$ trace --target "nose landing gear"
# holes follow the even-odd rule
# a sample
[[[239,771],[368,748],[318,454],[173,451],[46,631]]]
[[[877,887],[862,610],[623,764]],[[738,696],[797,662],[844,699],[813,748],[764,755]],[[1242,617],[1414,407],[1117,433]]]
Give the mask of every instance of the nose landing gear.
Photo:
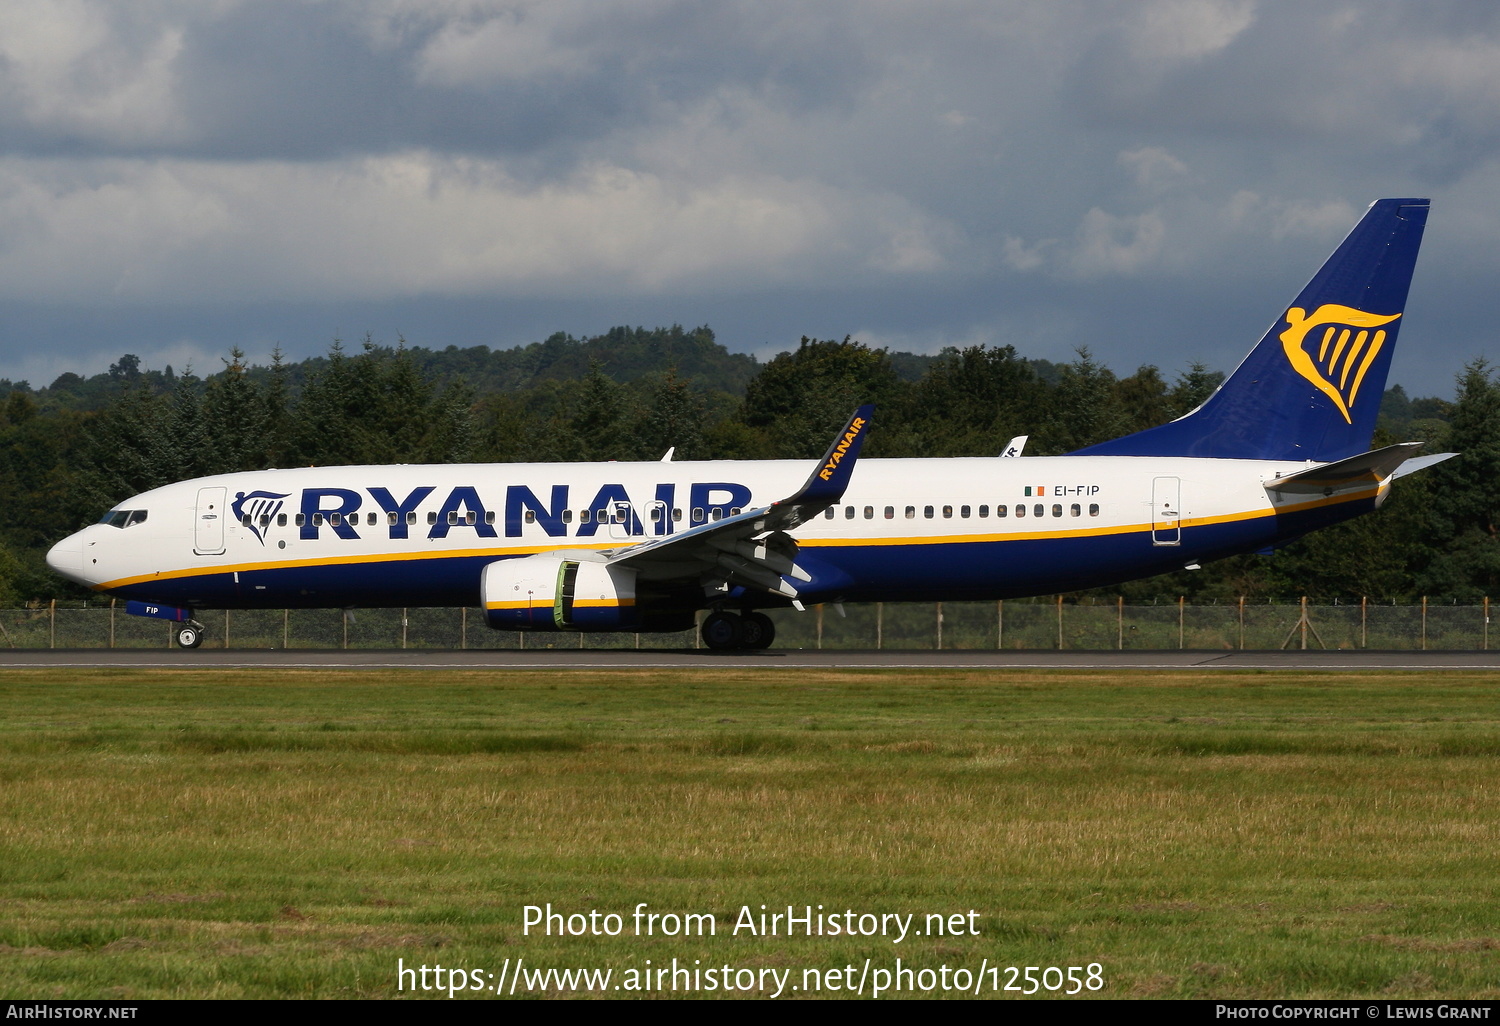
[[[185,649],[196,649],[201,645],[205,628],[202,624],[195,620],[178,622],[175,637],[179,646]]]

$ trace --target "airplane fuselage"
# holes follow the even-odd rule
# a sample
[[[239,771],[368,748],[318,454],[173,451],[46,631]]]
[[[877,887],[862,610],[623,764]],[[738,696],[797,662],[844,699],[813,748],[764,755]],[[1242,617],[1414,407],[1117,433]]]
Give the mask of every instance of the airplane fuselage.
[[[58,570],[100,591],[149,602],[197,608],[374,607],[477,604],[480,571],[495,560],[561,551],[611,552],[772,503],[806,477],[807,461],[719,461],[666,463],[526,464],[301,468],[205,477],[149,491],[118,505],[113,515],[60,543],[49,559]],[[1223,459],[1069,456],[1012,458],[862,460],[840,502],[798,529],[799,564],[812,578],[801,589],[804,602],[998,599],[1082,589],[1147,576],[1278,543],[1374,508],[1380,489],[1372,479],[1328,495],[1284,497],[1267,490],[1264,483],[1308,468],[1308,463]],[[712,604],[689,578],[670,585],[669,605],[699,609]],[[746,608],[786,604],[773,594],[735,594]]]

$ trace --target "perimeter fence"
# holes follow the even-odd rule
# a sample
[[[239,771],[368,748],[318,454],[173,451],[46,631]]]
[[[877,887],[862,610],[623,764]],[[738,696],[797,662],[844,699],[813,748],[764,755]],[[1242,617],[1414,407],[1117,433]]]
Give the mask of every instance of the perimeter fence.
[[[964,603],[882,603],[771,611],[777,627],[776,648],[851,650],[1013,649],[1050,650],[1271,650],[1280,649],[1487,650],[1490,646],[1490,603],[1383,605],[1366,601],[1350,603],[1258,603],[1243,601],[1209,605],[1070,602],[1054,599]],[[413,608],[409,609],[200,611],[197,618],[207,626],[204,647],[239,649],[469,649],[619,648],[686,649],[698,647],[697,631],[666,633],[530,633],[490,630],[477,608]],[[0,645],[16,648],[168,648],[175,644],[171,622],[126,615],[122,605],[67,607],[54,605],[0,611]]]

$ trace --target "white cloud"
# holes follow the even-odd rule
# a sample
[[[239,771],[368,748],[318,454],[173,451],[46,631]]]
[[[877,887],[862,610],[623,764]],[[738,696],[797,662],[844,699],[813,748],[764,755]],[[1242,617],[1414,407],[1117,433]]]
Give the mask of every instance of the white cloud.
[[[1166,232],[1162,218],[1153,212],[1123,217],[1111,215],[1095,207],[1085,215],[1078,229],[1075,248],[1071,256],[1071,270],[1083,277],[1132,274],[1153,263],[1160,255]]]
[[[109,143],[171,142],[180,136],[185,126],[175,90],[177,83],[176,63],[184,47],[184,19],[153,4],[123,5],[76,0],[8,0],[0,9],[0,98],[26,125]],[[204,3],[204,13],[218,5]]]
[[[254,300],[269,296],[300,299],[383,298],[429,294],[568,294],[726,287],[796,281],[928,273],[941,267],[952,232],[892,196],[837,189],[812,181],[749,174],[693,183],[601,162],[540,186],[520,185],[499,162],[439,156],[421,151],[339,162],[243,164],[187,161],[101,161],[81,169],[46,161],[0,160],[0,291],[14,298],[83,302],[108,298],[134,302]]]
[[[1259,232],[1278,240],[1290,237],[1325,238],[1347,232],[1363,214],[1363,209],[1343,200],[1310,201],[1263,197],[1251,190],[1239,190],[1231,197],[1224,209],[1226,219],[1233,225],[1260,225]]]
[[[1151,0],[1134,6],[1134,11],[1126,26],[1132,55],[1141,62],[1152,65],[1186,63],[1203,59],[1226,48],[1255,20],[1254,0]]]
[[[1131,173],[1137,185],[1150,191],[1160,191],[1180,181],[1188,172],[1187,165],[1163,148],[1146,146],[1133,150],[1122,151],[1117,157],[1117,162]]]

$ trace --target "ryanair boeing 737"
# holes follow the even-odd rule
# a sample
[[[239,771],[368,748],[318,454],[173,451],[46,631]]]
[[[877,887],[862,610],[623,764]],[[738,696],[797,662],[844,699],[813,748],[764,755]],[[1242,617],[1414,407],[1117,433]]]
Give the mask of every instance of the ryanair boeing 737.
[[[702,638],[713,649],[768,647],[775,631],[764,609],[827,602],[1003,599],[1107,585],[1274,546],[1379,507],[1395,479],[1453,454],[1413,458],[1420,442],[1368,451],[1428,210],[1426,199],[1379,199],[1233,374],[1196,410],[1170,423],[1058,457],[858,460],[874,411],[857,409],[820,462],[763,461],[316,467],[210,476],[135,495],[50,550],[47,563],[57,574],[127,600],[129,612],[176,621],[181,646],[201,644],[196,608],[398,607],[482,604],[493,628],[538,631],[672,631],[689,628],[703,609]]]

